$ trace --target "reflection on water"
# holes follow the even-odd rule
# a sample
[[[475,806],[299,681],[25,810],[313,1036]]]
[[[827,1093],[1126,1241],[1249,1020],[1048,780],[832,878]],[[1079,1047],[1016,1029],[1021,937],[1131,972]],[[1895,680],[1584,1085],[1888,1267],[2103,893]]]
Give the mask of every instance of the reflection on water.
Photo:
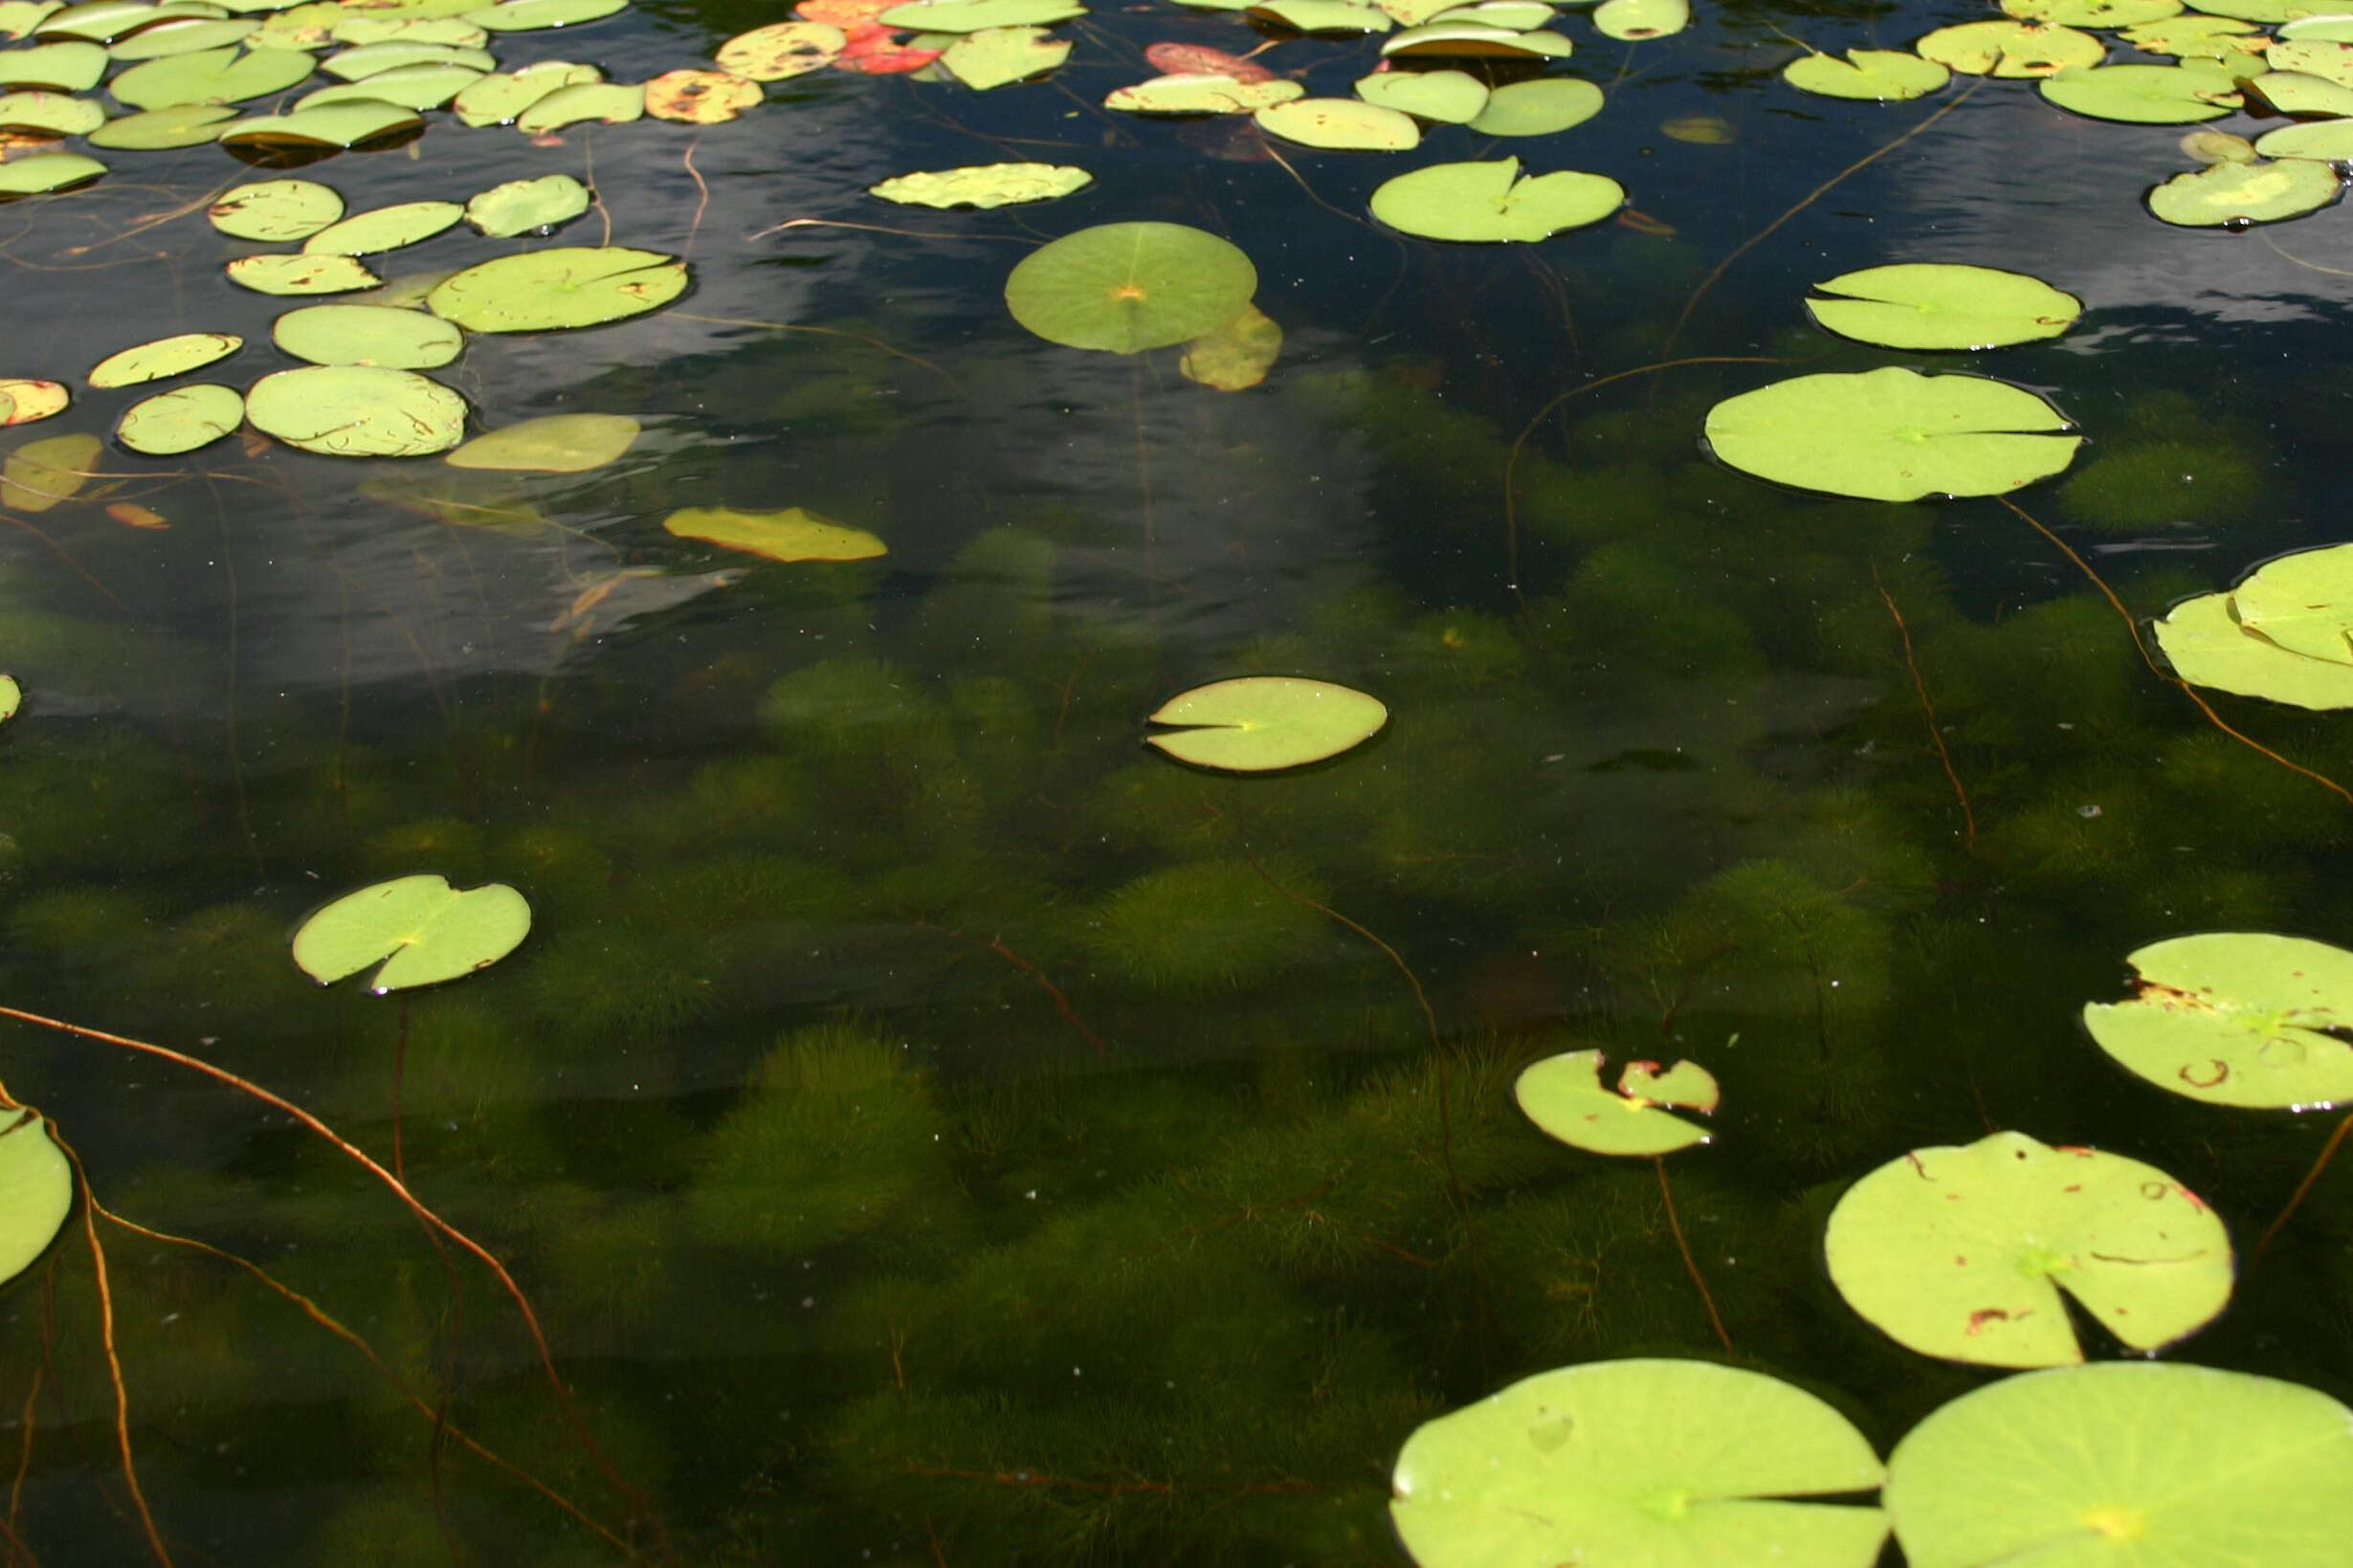
[[[729,126],[573,129],[556,146],[438,123],[415,148],[320,164],[355,210],[561,170],[591,179],[602,203],[570,234],[692,255],[695,289],[671,309],[580,334],[475,339],[450,374],[487,427],[566,409],[632,413],[648,431],[620,464],[579,476],[492,475],[224,445],[168,463],[107,450],[103,490],[0,532],[0,658],[30,696],[0,740],[0,1001],[169,1045],[272,1088],[388,1159],[396,1080],[409,1183],[522,1282],[573,1402],[553,1396],[524,1321],[491,1276],[285,1115],[159,1061],[13,1028],[2,1077],[71,1136],[111,1211],[248,1259],[310,1305],[153,1232],[100,1226],[140,1486],[177,1559],[811,1562],[1390,1562],[1386,1465],[1415,1423],[1540,1367],[1613,1355],[1722,1355],[1661,1207],[1659,1178],[1548,1144],[1510,1101],[1519,1065],[1573,1044],[1708,1065],[1725,1084],[1716,1143],[1672,1165],[1676,1211],[1741,1359],[1832,1394],[1881,1447],[1978,1376],[1903,1353],[1840,1306],[1815,1260],[1823,1215],[1854,1177],[1907,1149],[2009,1128],[2156,1162],[2258,1235],[2320,1147],[2324,1124],[2200,1110],[2122,1078],[2076,1031],[2081,1004],[2120,994],[2126,951],[2192,929],[2342,930],[2342,804],[2218,730],[2143,665],[2118,613],[2045,539],[1991,502],[1889,507],[1784,495],[1710,464],[1696,436],[1710,403],[1783,373],[1891,362],[1805,327],[1806,285],[1876,260],[1978,260],[2039,273],[2091,307],[2070,338],[1953,362],[2048,392],[2092,437],[2071,475],[2020,496],[2143,617],[2295,544],[2331,541],[2339,277],[2283,258],[2327,259],[2342,213],[2246,235],[2165,229],[2139,209],[2177,133],[2087,123],[1999,83],[1779,228],[1676,324],[1712,267],[1831,175],[1934,110],[1792,100],[1767,21],[1844,48],[1863,23],[1747,9],[1631,50],[1565,21],[1609,107],[1524,159],[1612,173],[1646,216],[1521,248],[1407,244],[1358,218],[1390,164],[1095,113],[1158,38],[1232,45],[1241,22],[1171,9],[1097,13],[1053,82],[995,92],[820,72]],[[214,149],[150,155],[70,201],[7,209],[6,373],[71,375],[123,343],[184,329],[243,332],[232,380],[275,367],[271,301],[229,286],[192,204],[244,172]],[[1208,227],[1251,254],[1286,348],[1266,386],[1237,395],[1028,338],[1001,309],[1004,274],[1042,238],[1130,217]],[[0,1402],[22,1460],[10,1531],[49,1565],[138,1559],[90,1251],[78,1228],[0,1297]],[[523,889],[535,930],[497,969],[405,1001],[311,987],[285,954],[305,911],[366,880],[423,870]],[[1204,679],[1303,672],[1376,693],[1394,717],[1376,742],[1299,775],[1245,780],[1188,771],[1138,744],[1144,713]],[[2191,1357],[2348,1392],[2341,1175],[2327,1176]],[[660,519],[679,506],[806,507],[883,536],[879,562],[787,567],[677,541]],[[864,198],[881,177],[1014,154],[1082,163],[1098,184],[1056,207],[942,215]],[[710,5],[516,42],[638,80],[767,17]],[[2343,768],[2334,719],[2232,704],[2245,736],[2322,773]],[[1266,58],[1343,93],[1367,48],[1288,43]],[[397,271],[439,271],[491,253],[461,230],[403,254]],[[127,395],[88,393],[59,427],[102,433]],[[1951,18],[1912,10],[1873,23],[1885,43]]]

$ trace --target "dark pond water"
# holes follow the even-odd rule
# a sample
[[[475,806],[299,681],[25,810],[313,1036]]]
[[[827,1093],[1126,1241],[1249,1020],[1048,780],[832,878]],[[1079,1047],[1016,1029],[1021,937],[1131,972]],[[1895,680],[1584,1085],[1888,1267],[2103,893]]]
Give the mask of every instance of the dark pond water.
[[[1724,1357],[1647,1162],[1609,1163],[1547,1141],[1512,1103],[1518,1068],[1562,1049],[1706,1062],[1725,1085],[1715,1143],[1669,1162],[1674,1209],[1738,1359],[1823,1392],[1880,1446],[1987,1376],[1902,1351],[1840,1304],[1819,1261],[1822,1220],[1845,1185],[1905,1150],[2012,1129],[2155,1162],[2216,1204],[2245,1255],[2320,1150],[2327,1119],[2207,1110],[2126,1077],[2082,1036],[2081,1005],[2120,995],[2132,948],[2200,929],[2345,933],[2353,807],[2224,734],[2142,660],[2118,611],[2055,544],[1994,501],[1899,506],[1793,496],[1713,465],[1698,437],[1711,403],[1791,371],[1923,363],[1821,335],[1800,305],[1811,281],[1881,260],[1980,261],[2036,274],[2087,301],[2064,340],[1942,361],[2044,391],[2091,437],[2068,476],[2015,497],[2144,619],[2289,547],[2340,537],[2348,250],[2342,211],[2240,234],[2163,226],[2140,194],[2184,166],[2174,131],[2076,120],[2010,82],[1883,108],[1802,97],[1777,80],[1788,43],[1900,45],[1971,6],[1710,7],[1681,37],[1627,47],[1562,19],[1608,108],[1575,131],[1501,149],[1443,127],[1405,160],[1264,147],[1249,129],[1110,117],[1094,107],[1164,38],[1247,49],[1239,18],[1143,3],[1098,11],[1051,81],[995,91],[821,71],[730,125],[573,128],[552,145],[440,120],[412,146],[318,164],[354,210],[569,171],[602,198],[566,236],[688,254],[695,287],[670,309],[579,334],[476,338],[449,372],[486,427],[569,409],[633,414],[648,431],[619,465],[578,476],[503,477],[227,443],[171,461],[107,449],[96,496],[0,521],[0,662],[29,693],[0,744],[0,1001],[189,1052],[283,1094],[388,1160],[397,1049],[409,1184],[509,1267],[537,1312],[568,1408],[498,1283],[290,1117],[158,1059],[11,1024],[0,1076],[70,1137],[112,1214],[246,1258],[366,1342],[384,1369],[227,1259],[100,1222],[136,1474],[174,1561],[203,1563],[1395,1563],[1387,1468],[1416,1424],[1538,1369],[1609,1356]],[[118,156],[100,186],[0,210],[0,373],[72,380],[116,347],[182,330],[244,333],[223,381],[275,369],[274,300],[230,285],[202,202],[250,171],[213,147]],[[149,1554],[121,1464],[91,1251],[78,1222],[0,1297],[10,1563],[127,1563]],[[1286,342],[1264,386],[1224,395],[1184,381],[1169,351],[1131,360],[1045,344],[1006,314],[1003,277],[1040,240],[1125,218],[1193,224],[1241,247]],[[293,926],[333,894],[418,870],[522,889],[536,927],[495,969],[406,1001],[311,985],[287,957]],[[2336,1166],[2184,1358],[2353,1394],[2353,1170]],[[1140,745],[1145,713],[1204,679],[1307,673],[1376,693],[1394,716],[1377,742],[1302,774],[1236,780],[1183,769]],[[1410,163],[1500,153],[1617,177],[1644,216],[1507,248],[1404,241],[1364,215],[1370,188]],[[501,45],[505,59],[592,59],[619,81],[699,62],[769,7],[667,4]],[[672,509],[807,507],[883,536],[877,563],[774,565],[673,539]],[[1096,185],[1057,205],[943,215],[865,197],[888,175],[1015,156],[1085,166]],[[2343,719],[2228,700],[2231,723],[2305,767],[2353,777]],[[1301,40],[1268,59],[1343,94],[1373,46]],[[441,271],[511,249],[458,231],[386,259],[388,274]],[[136,392],[82,392],[68,414],[0,440],[107,430]],[[1944,118],[1793,213],[1821,182],[1938,112]]]

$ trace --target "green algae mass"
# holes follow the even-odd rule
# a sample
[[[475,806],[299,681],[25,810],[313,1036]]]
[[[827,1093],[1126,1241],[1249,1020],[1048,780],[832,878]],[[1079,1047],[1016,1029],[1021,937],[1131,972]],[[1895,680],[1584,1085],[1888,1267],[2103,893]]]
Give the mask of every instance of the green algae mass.
[[[2264,482],[2261,470],[2241,448],[2209,443],[2169,442],[2122,445],[2096,453],[2058,487],[2055,500],[2064,515],[2105,532],[2122,533],[2232,520],[2249,515],[2260,504]]]

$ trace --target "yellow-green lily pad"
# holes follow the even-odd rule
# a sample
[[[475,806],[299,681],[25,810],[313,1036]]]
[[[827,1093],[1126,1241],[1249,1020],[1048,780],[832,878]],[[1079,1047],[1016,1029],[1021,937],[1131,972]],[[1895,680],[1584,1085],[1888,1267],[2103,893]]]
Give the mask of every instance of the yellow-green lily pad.
[[[296,964],[321,983],[327,985],[382,961],[366,984],[377,994],[442,983],[483,969],[512,952],[530,931],[529,904],[516,889],[499,882],[460,891],[436,874],[414,874],[379,883],[341,896],[314,912],[295,933],[292,951]]]
[[[370,366],[412,370],[433,369],[456,360],[463,348],[463,334],[455,324],[423,311],[372,304],[325,304],[297,308],[278,317],[273,326],[273,342],[285,353],[316,364]]]
[[[1037,336],[1067,346],[1131,354],[1191,340],[1223,324],[1249,303],[1256,288],[1256,271],[1242,251],[1217,236],[1187,226],[1140,222],[1098,226],[1064,236],[1029,254],[1010,274],[1004,294],[1014,320]]]
[[[1641,41],[1678,33],[1689,25],[1691,14],[1689,0],[1603,0],[1593,12],[1594,27],[1607,36],[1623,41]]]
[[[308,237],[343,217],[345,203],[332,188],[311,181],[290,178],[270,180],[240,186],[228,191],[207,210],[209,219],[217,231],[232,237],[266,243],[282,242]]]
[[[196,103],[235,103],[278,93],[302,81],[312,74],[316,64],[309,55],[293,51],[269,49],[246,50],[232,46],[149,60],[119,73],[107,85],[115,99],[134,109],[148,110]]]
[[[1424,120],[1446,123],[1470,123],[1489,102],[1489,86],[1470,74],[1450,69],[1426,72],[1385,71],[1363,77],[1355,82],[1355,93],[1365,102]]]
[[[2032,392],[1986,378],[1959,375],[1924,376],[1905,368],[1885,367],[1864,373],[1821,373],[1791,378],[1718,403],[1707,415],[1705,435],[1718,459],[1747,474],[1797,488],[1863,498],[1908,501],[1934,496],[1997,496],[2064,471],[2080,443],[2062,415]]]
[[[529,251],[481,263],[452,275],[427,295],[427,308],[473,332],[511,332],[571,329],[608,323],[656,309],[683,294],[690,277],[685,261],[663,254],[620,247],[563,247]]]
[[[123,150],[164,150],[197,145],[215,141],[223,124],[238,117],[235,109],[227,105],[192,103],[115,118],[89,133],[86,139],[91,146]]]
[[[421,64],[396,68],[358,82],[342,83],[318,89],[296,100],[292,110],[297,114],[339,105],[359,104],[386,104],[417,112],[440,108],[452,102],[460,92],[483,78],[484,73],[465,66]]]
[[[94,43],[67,40],[0,52],[0,86],[39,88],[77,94],[95,86],[105,73],[110,57],[105,49]]]
[[[423,64],[463,66],[484,74],[497,68],[495,56],[483,49],[411,38],[388,40],[345,49],[320,61],[318,69],[343,81],[359,81],[392,70]]]
[[[516,128],[529,134],[540,134],[581,122],[626,123],[642,118],[644,110],[643,85],[596,82],[563,86],[533,102],[515,119]]]
[[[2240,932],[2201,934],[2164,940],[2136,950],[2126,960],[2135,972],[2136,994],[2124,1002],[2087,1005],[2082,1015],[2087,1029],[2103,1051],[2134,1074],[2165,1090],[2204,1103],[2255,1109],[2307,1110],[2353,1100],[2353,1047],[2345,1037],[2353,1026],[2353,952],[2308,939]]]
[[[81,154],[54,152],[14,159],[0,164],[0,199],[61,192],[90,184],[107,173],[107,165]]]
[[[1570,39],[1547,31],[1523,31],[1475,24],[1431,23],[1398,32],[1383,42],[1382,55],[1390,57],[1460,57],[1554,59],[1569,57],[1574,48]]]
[[[1304,98],[1256,110],[1254,119],[1260,128],[1287,140],[1325,149],[1389,151],[1410,150],[1419,144],[1420,131],[1410,115],[1357,99]]]
[[[382,280],[358,258],[340,255],[264,254],[236,258],[226,264],[225,273],[232,281],[256,292],[277,296],[311,296],[352,292],[376,287]]]
[[[466,469],[512,472],[580,473],[617,462],[641,432],[639,422],[626,415],[583,413],[539,417],[495,430],[467,441],[444,459],[451,466]]]
[[[1463,242],[1535,242],[1562,231],[1602,221],[1623,205],[1627,194],[1613,179],[1574,170],[1521,177],[1516,157],[1498,161],[1433,165],[1391,179],[1374,190],[1369,205],[1374,216],[1398,231],[1429,238]]]
[[[31,378],[0,377],[0,428],[32,423],[51,417],[64,410],[70,404],[70,391],[63,384],[53,380]]]
[[[2182,0],[2001,0],[2001,9],[2011,17],[2084,29],[2113,30],[2159,22],[2182,12]]]
[[[87,384],[94,388],[117,388],[186,373],[228,357],[241,349],[244,340],[236,334],[190,331],[124,349],[103,359],[88,372]]]
[[[337,456],[418,456],[446,452],[461,440],[467,407],[455,391],[411,371],[377,367],[307,366],[272,373],[255,383],[247,395],[247,416],[259,431],[304,451]]]
[[[24,513],[41,513],[76,496],[90,482],[102,448],[99,437],[86,433],[72,433],[30,442],[10,452],[0,466],[0,508]]]
[[[795,507],[774,512],[747,512],[725,508],[689,508],[672,512],[664,520],[665,530],[674,535],[780,562],[841,563],[872,559],[888,554],[885,542],[872,533]]]
[[[455,202],[428,200],[403,203],[352,214],[306,237],[301,248],[303,254],[358,256],[391,251],[429,238],[455,225],[465,214],[465,209]]]
[[[1339,35],[1387,33],[1395,25],[1391,17],[1378,7],[1356,0],[1254,0],[1248,12],[1255,20],[1271,22],[1302,33]]]
[[[2272,162],[2221,164],[2173,176],[2149,191],[2145,200],[2152,213],[2169,224],[2200,227],[2242,227],[2298,217],[2335,203],[2342,193],[2342,184],[2332,166],[2308,159],[2295,158]]]
[[[1861,342],[1899,349],[1960,350],[2003,346],[2060,336],[2076,323],[2082,310],[2082,300],[2026,275],[1980,266],[1943,263],[1905,263],[1861,269],[1818,283],[1806,302],[1809,314],[1826,329]]]
[[[499,5],[461,12],[464,20],[490,33],[529,32],[574,26],[603,18],[625,9],[629,0],[505,0]]]
[[[149,456],[171,456],[196,450],[234,431],[243,422],[244,399],[232,387],[209,384],[198,384],[163,392],[140,401],[125,411],[116,429],[116,437],[126,449]]]
[[[1067,59],[1073,45],[1067,40],[1050,36],[1043,28],[1032,26],[988,28],[960,36],[943,52],[938,63],[970,89],[987,90],[1040,76],[1058,67]]]
[[[0,94],[0,130],[26,132],[57,137],[86,136],[107,121],[103,107],[93,100],[65,94],[34,90]]]
[[[1268,675],[1224,679],[1188,690],[1164,702],[1146,720],[1164,728],[1145,737],[1147,743],[1183,762],[1223,771],[1258,773],[1302,766],[1341,755],[1374,736],[1387,723],[1387,708],[1371,696],[1336,683],[1301,677]]]
[[[1599,1076],[1606,1053],[1596,1049],[1552,1055],[1528,1066],[1516,1080],[1515,1094],[1521,1108],[1541,1130],[1570,1146],[1591,1153],[1615,1156],[1657,1156],[1706,1143],[1711,1136],[1704,1127],[1669,1113],[1668,1106],[1712,1115],[1720,1097],[1718,1083],[1704,1069],[1683,1061],[1662,1074],[1654,1062],[1635,1061],[1624,1069],[1615,1091],[1604,1089]]]
[[[532,105],[561,88],[596,82],[603,77],[595,66],[550,60],[511,73],[493,73],[461,89],[450,105],[461,122],[471,127],[510,123]]]
[[[2046,99],[2090,118],[2132,123],[2165,124],[2193,123],[2228,115],[2243,101],[2231,74],[2207,62],[2187,61],[2169,65],[2126,64],[2068,69],[2043,78],[2037,89]]]
[[[365,99],[327,104],[284,115],[248,117],[222,126],[218,138],[223,144],[300,148],[331,147],[351,148],[387,141],[421,128],[423,122],[417,112],[382,100]]]
[[[843,29],[818,22],[788,21],[767,24],[733,37],[721,46],[714,58],[720,70],[755,83],[787,79],[824,68],[837,57],[848,41]]]
[[[2233,618],[2230,594],[2210,593],[2184,601],[2156,622],[2153,629],[2159,647],[2180,678],[2193,685],[2315,710],[2353,709],[2353,669],[2333,659],[2313,658],[2291,651],[2248,631]]]
[[[1013,162],[908,174],[886,180],[871,188],[870,194],[897,203],[944,209],[962,206],[986,209],[1055,199],[1072,193],[1092,183],[1092,174],[1075,166]]]
[[[1605,104],[1603,91],[1593,83],[1572,77],[1553,76],[1502,83],[1492,90],[1481,111],[1468,123],[1473,134],[1497,137],[1521,137],[1552,134],[1578,125],[1597,115]]]
[[[1986,75],[2007,78],[2029,78],[2052,76],[2071,67],[2096,67],[2105,56],[2105,46],[2096,35],[2074,29],[2009,19],[1964,23],[1938,29],[1916,41],[1915,53],[1958,74]]]
[[[1104,99],[1105,109],[1140,114],[1175,116],[1241,114],[1301,98],[1306,90],[1300,83],[1283,77],[1247,84],[1224,74],[1182,73],[1167,75],[1113,90]]]
[[[28,1107],[8,1112],[6,1123],[0,1126],[0,1282],[15,1277],[40,1257],[62,1227],[73,1206],[74,1180],[70,1162],[49,1135],[45,1119]],[[13,711],[12,691],[0,692],[8,713]],[[0,683],[12,689],[14,683],[0,676]]]
[[[1945,66],[1905,51],[1853,49],[1842,58],[1820,53],[1809,53],[1785,66],[1782,76],[1792,86],[1818,96],[1867,101],[1898,101],[1921,98],[1945,86],[1951,75]]]
[[[1032,25],[1044,26],[1086,14],[1086,8],[1073,0],[916,0],[882,12],[877,19],[884,27],[938,33],[969,33],[991,28]]]
[[[546,233],[590,210],[591,194],[586,186],[568,174],[557,174],[505,182],[476,194],[464,205],[464,217],[487,237],[503,238],[533,232]]]

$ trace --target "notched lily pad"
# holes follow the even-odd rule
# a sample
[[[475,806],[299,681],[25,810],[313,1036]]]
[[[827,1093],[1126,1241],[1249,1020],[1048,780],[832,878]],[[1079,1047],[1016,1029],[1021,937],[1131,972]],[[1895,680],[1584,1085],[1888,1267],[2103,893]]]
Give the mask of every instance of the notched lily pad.
[[[825,68],[840,54],[849,39],[841,28],[817,22],[790,21],[767,24],[731,38],[719,49],[714,58],[721,71],[754,83],[786,79]]]
[[[1602,111],[1605,99],[1602,90],[1591,82],[1570,77],[1557,76],[1507,82],[1493,89],[1478,114],[1468,122],[1473,134],[1498,137],[1519,137],[1553,134],[1584,122]]]
[[[297,964],[320,983],[327,985],[382,961],[366,984],[377,994],[442,983],[485,968],[513,951],[528,933],[532,917],[526,899],[512,887],[495,882],[461,892],[438,874],[413,874],[378,883],[334,899],[311,915],[296,932],[291,952]]]
[[[1595,1049],[1550,1056],[1529,1066],[1517,1079],[1514,1093],[1522,1111],[1545,1134],[1581,1150],[1604,1155],[1656,1156],[1706,1143],[1711,1136],[1705,1128],[1669,1113],[1667,1106],[1713,1114],[1720,1095],[1716,1080],[1703,1069],[1683,1061],[1662,1074],[1654,1062],[1635,1061],[1623,1070],[1615,1092],[1604,1088],[1599,1077],[1606,1054]]]
[[[1392,228],[1420,237],[1461,242],[1536,242],[1561,232],[1601,221],[1626,203],[1625,189],[1609,177],[1573,170],[1521,177],[1517,157],[1498,161],[1434,165],[1393,178],[1375,189],[1368,203],[1373,215]]]
[[[2062,107],[2092,118],[2123,122],[2162,124],[2191,123],[2222,117],[2236,109],[2243,100],[2232,77],[2225,70],[2197,61],[2167,66],[2132,64],[2068,69],[2046,77],[2037,89],[2045,99]]]
[[[2009,345],[2059,336],[2075,324],[2083,308],[2079,298],[2026,275],[1973,265],[1915,263],[1874,267],[1844,274],[1815,285],[1815,296],[1806,301],[1809,314],[1827,329],[1862,342],[1901,349],[1960,350]]]
[[[1020,324],[1042,339],[1068,346],[1130,354],[1188,341],[1218,327],[1237,314],[1256,291],[1256,272],[1247,256],[1231,243],[1198,229],[1165,223],[1139,222],[1096,226],[1059,238],[1026,256],[1008,276],[1005,293],[1009,309]]]
[[[2154,624],[2153,630],[2160,648],[2177,674],[2189,684],[2315,710],[2353,708],[2353,670],[2341,662],[2298,654],[2261,636],[2250,633],[2234,617],[2230,594],[2212,593],[2185,600]]]
[[[1603,0],[1593,12],[1593,24],[1605,36],[1623,41],[1639,41],[1676,34],[1689,25],[1691,14],[1689,0]]]
[[[2263,1109],[2308,1109],[2353,1099],[2353,952],[2305,939],[2259,933],[2213,933],[2172,939],[2139,949],[2127,958],[2136,974],[2137,994],[2122,1003],[2087,1005],[2084,1025],[2102,1050],[2137,1075],[2170,1092],[2208,1103]]]
[[[1238,315],[1214,331],[1188,342],[1180,361],[1180,373],[1191,382],[1224,391],[1240,391],[1260,385],[1278,357],[1283,341],[1282,328],[1254,305],[1246,305]]]
[[[2026,78],[2053,76],[2067,68],[2096,66],[2105,57],[2105,47],[2096,35],[2076,30],[2015,20],[1988,20],[1943,27],[1925,35],[1913,46],[1917,54],[1956,73],[2009,78]]]
[[[758,83],[720,71],[678,69],[650,78],[644,85],[644,110],[654,118],[679,123],[715,124],[732,121],[762,102],[764,95]]]
[[[1180,761],[1226,772],[1266,772],[1302,766],[1340,755],[1376,735],[1387,722],[1387,709],[1376,697],[1336,683],[1292,676],[1251,676],[1221,680],[1185,692],[1164,703],[1146,722],[1167,727],[1145,737],[1146,742]]]

